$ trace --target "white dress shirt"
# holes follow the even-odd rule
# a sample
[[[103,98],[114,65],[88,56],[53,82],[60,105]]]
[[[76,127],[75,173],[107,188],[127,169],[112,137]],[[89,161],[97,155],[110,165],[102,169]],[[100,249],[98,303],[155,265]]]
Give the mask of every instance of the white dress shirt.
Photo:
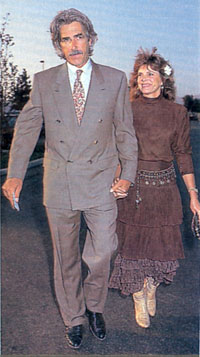
[[[92,69],[92,65],[90,59],[89,59],[85,65],[83,67],[79,68],[67,62],[69,77],[71,88],[71,89],[73,93],[74,83],[75,81],[77,76],[76,71],[81,69],[83,72],[81,75],[80,82],[81,80],[84,90],[85,94],[85,98],[87,98],[91,76]]]

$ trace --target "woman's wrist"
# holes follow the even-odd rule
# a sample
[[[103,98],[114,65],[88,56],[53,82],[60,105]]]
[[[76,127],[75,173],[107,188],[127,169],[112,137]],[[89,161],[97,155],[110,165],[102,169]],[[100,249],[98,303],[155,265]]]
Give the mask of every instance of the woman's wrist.
[[[194,193],[193,192],[197,194],[198,194],[198,189],[195,187],[190,187],[192,188],[188,188],[188,192],[190,193]]]
[[[198,201],[198,193],[195,191],[191,191],[189,192],[190,200],[192,201],[195,200],[193,201]]]

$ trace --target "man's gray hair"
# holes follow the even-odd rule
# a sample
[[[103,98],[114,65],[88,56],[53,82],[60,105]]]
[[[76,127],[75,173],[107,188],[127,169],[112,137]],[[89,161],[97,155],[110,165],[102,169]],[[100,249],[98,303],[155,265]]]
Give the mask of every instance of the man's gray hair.
[[[70,9],[61,11],[55,16],[50,25],[50,30],[52,42],[58,56],[62,58],[65,58],[60,45],[61,38],[60,37],[60,27],[66,24],[70,24],[73,22],[77,22],[81,23],[86,33],[88,40],[91,40],[91,44],[89,48],[89,55],[90,57],[93,53],[93,48],[95,43],[98,39],[97,34],[94,30],[92,22],[89,19],[86,15],[75,9],[71,8]]]

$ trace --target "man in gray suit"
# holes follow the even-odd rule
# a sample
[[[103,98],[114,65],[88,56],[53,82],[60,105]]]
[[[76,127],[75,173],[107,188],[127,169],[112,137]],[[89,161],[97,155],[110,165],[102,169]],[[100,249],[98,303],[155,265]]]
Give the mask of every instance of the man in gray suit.
[[[35,146],[44,121],[45,128],[44,179],[44,201],[51,230],[54,253],[54,279],[56,295],[60,310],[66,329],[66,338],[70,347],[79,348],[82,341],[82,327],[85,315],[88,317],[90,330],[98,339],[103,340],[106,335],[105,323],[102,315],[107,295],[111,256],[117,247],[117,239],[115,231],[117,214],[116,199],[125,197],[130,185],[135,179],[137,156],[137,145],[132,122],[132,114],[128,97],[127,79],[124,73],[116,69],[94,63],[90,58],[97,35],[90,20],[82,13],[74,9],[69,9],[58,13],[51,23],[50,29],[53,44],[59,56],[65,59],[65,63],[36,74],[34,78],[33,88],[29,100],[17,119],[10,155],[7,180],[3,186],[3,192],[14,208],[14,197],[18,201],[29,159]],[[83,213],[88,229],[82,257],[79,248],[80,213]],[[82,282],[81,271],[81,257],[89,269],[86,279]],[[119,162],[121,166],[121,179],[112,184]]]

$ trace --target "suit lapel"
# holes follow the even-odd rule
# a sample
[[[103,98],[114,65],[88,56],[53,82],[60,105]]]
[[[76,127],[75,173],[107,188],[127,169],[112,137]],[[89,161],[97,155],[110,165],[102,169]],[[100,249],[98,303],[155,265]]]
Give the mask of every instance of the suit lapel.
[[[102,108],[102,104],[105,100],[105,94],[106,96],[105,89],[106,91],[104,79],[100,70],[99,65],[95,64],[92,60],[92,71],[89,89],[85,106],[85,109],[82,121],[80,128],[83,130],[85,127],[87,131],[90,126],[95,124],[95,117],[99,117],[101,114]]]
[[[71,88],[69,80],[68,71],[66,64],[65,62],[60,68],[60,69],[57,74],[55,82],[53,85],[53,91],[56,104],[59,115],[65,126],[67,126],[70,130],[77,129],[78,125],[72,96]]]

